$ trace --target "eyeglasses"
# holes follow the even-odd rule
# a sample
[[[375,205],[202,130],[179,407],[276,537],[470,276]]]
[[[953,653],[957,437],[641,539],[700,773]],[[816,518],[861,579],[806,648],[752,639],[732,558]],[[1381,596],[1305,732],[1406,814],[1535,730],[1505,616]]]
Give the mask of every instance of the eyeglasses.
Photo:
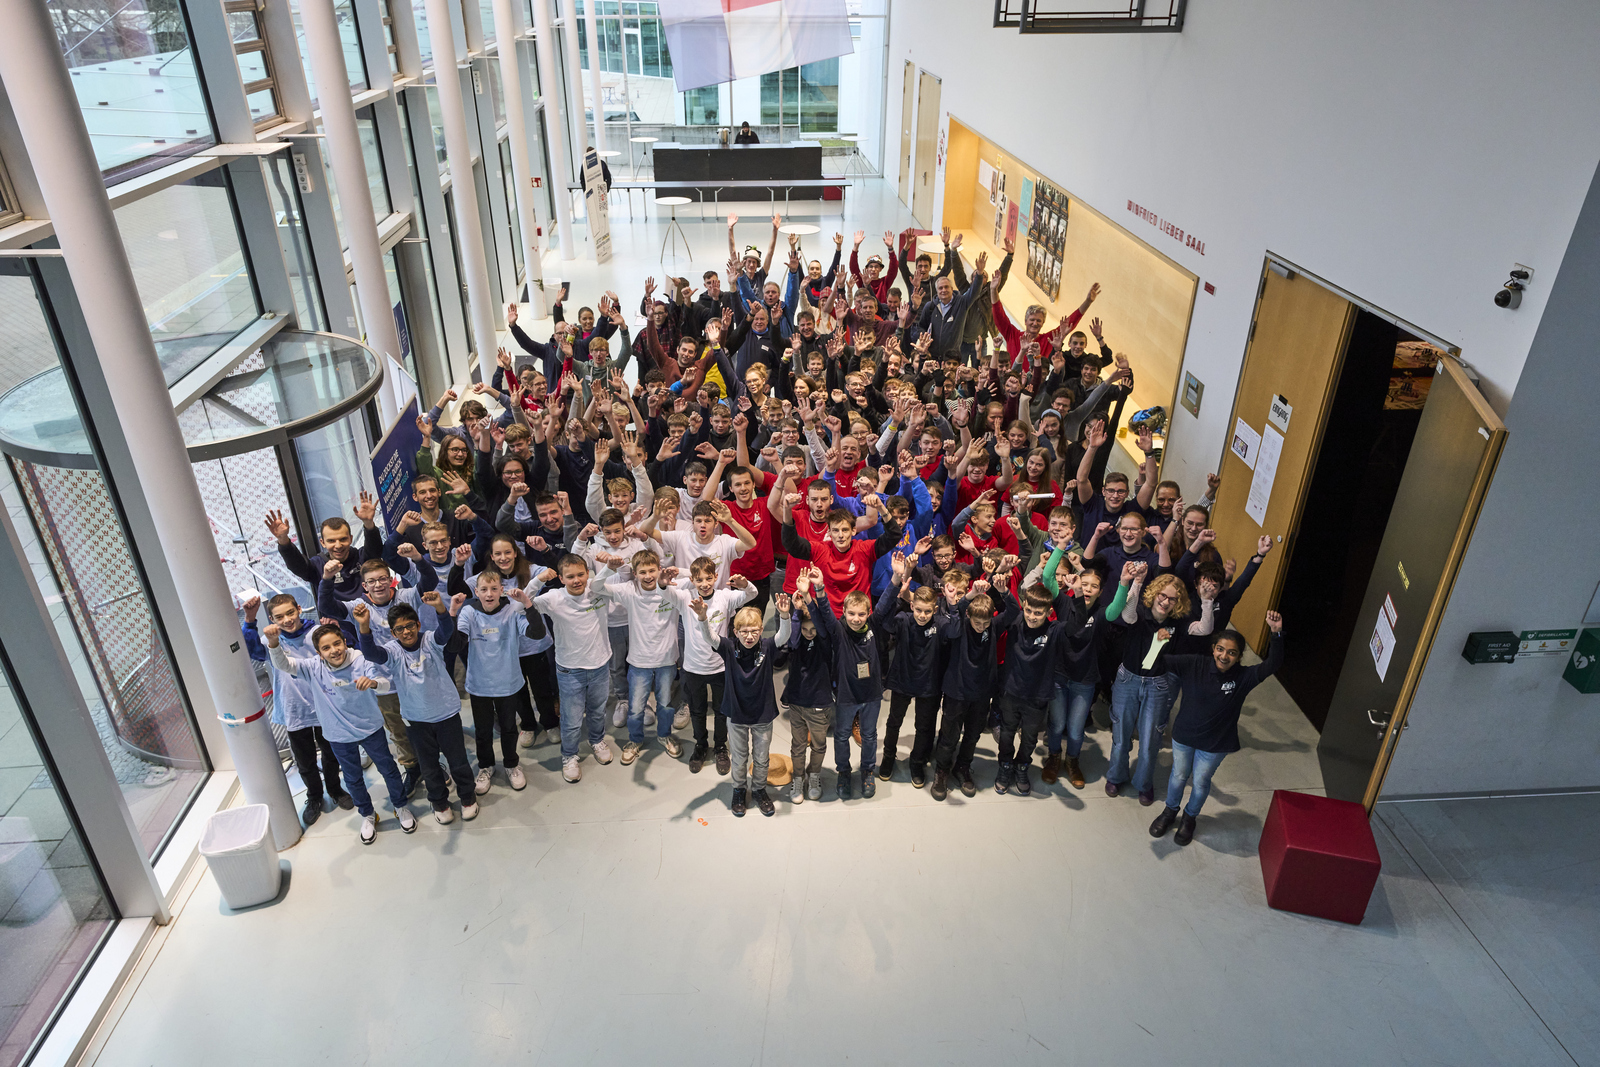
[[[738,636],[759,636],[763,631],[759,628],[740,628],[735,631]]]
[[[405,634],[420,631],[420,626],[416,623],[404,622],[391,626],[391,632],[397,635]]]
[[[1162,593],[1155,595],[1154,602],[1168,604],[1174,602],[1177,598],[1175,595]]]
[[[389,587],[392,583],[391,579],[385,578],[369,578],[362,581],[363,587],[379,589]]]

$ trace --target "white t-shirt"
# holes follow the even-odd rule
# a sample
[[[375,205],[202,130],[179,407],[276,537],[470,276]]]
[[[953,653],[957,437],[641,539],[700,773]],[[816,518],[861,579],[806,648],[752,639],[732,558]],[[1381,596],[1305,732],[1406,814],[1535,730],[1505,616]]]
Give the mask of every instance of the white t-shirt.
[[[672,554],[676,566],[686,573],[695,560],[704,556],[716,560],[718,569],[717,589],[727,589],[731,568],[731,562],[744,553],[738,539],[725,533],[715,534],[708,545],[703,545],[696,540],[694,532],[690,529],[661,531],[662,543]]]
[[[554,630],[555,657],[557,666],[573,669],[591,669],[610,665],[611,652],[607,620],[612,594],[603,583],[592,577],[583,596],[574,597],[562,586],[534,597],[534,606],[551,620]]]
[[[697,594],[687,579],[681,579],[669,589],[669,593],[677,602],[684,624],[684,646],[683,669],[701,675],[720,675],[726,670],[721,656],[713,645],[709,644],[690,605]],[[707,604],[707,619],[714,639],[719,639],[727,634],[732,617],[755,593],[754,585],[743,590],[731,589],[717,589]]]
[[[607,582],[624,614],[629,628],[628,664],[642,669],[669,666],[677,663],[679,600],[660,587],[649,591],[642,590],[632,578],[618,577]]]
[[[595,562],[595,554],[600,553],[618,556],[625,561],[630,560],[635,553],[651,546],[645,542],[633,537],[625,538],[621,547],[613,548],[603,535],[597,535],[592,542],[585,543],[581,542],[574,546],[573,551],[588,562],[593,573],[591,580],[608,583],[620,574],[619,568]],[[629,621],[626,609],[619,601],[613,600],[608,613],[608,626],[615,628],[628,625]]]

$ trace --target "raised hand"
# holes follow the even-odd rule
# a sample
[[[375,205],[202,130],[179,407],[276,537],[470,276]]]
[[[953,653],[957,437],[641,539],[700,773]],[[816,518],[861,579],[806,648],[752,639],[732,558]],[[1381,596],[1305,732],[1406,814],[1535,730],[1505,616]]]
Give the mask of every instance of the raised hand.
[[[532,549],[537,552],[544,553],[549,551],[549,545],[542,537],[534,536],[530,536],[525,539],[525,543]]]
[[[422,559],[422,555],[417,546],[408,542],[402,542],[396,549],[396,554],[405,559],[414,561]]]
[[[377,510],[376,498],[366,491],[362,489],[359,494],[358,503],[354,509],[354,514],[362,521],[363,525],[372,525]]]
[[[457,593],[452,595],[449,604],[449,614],[453,617],[457,615],[462,607],[469,598],[467,593]]]
[[[339,577],[342,569],[342,565],[339,560],[329,559],[324,564],[322,576],[324,580],[333,581]]]
[[[1265,620],[1270,630],[1275,634],[1281,634],[1282,630],[1283,620],[1281,614],[1276,611],[1270,610],[1265,613]]]
[[[697,596],[691,602],[690,607],[696,617],[702,621],[706,620],[707,614],[707,606],[704,600]]]
[[[864,230],[856,230],[853,235],[853,248],[858,249],[863,242],[866,234]]]
[[[265,524],[270,533],[280,545],[289,543],[289,534],[290,526],[280,510],[269,510],[265,517]]]
[[[1273,546],[1273,540],[1271,536],[1263,534],[1258,539],[1257,552],[1256,554],[1264,559],[1271,550]]]
[[[599,531],[598,525],[594,523],[589,523],[583,527],[578,536],[578,541],[591,541]]]
[[[1208,489],[1208,494],[1214,501],[1221,482],[1221,477],[1214,473],[1208,473],[1207,477]]]
[[[453,552],[454,563],[459,566],[465,567],[472,556],[472,549],[470,544],[463,544],[456,547]]]
[[[445,603],[440,593],[436,590],[432,590],[421,594],[420,599],[425,603],[437,610],[444,609]]]
[[[931,551],[932,545],[934,539],[932,535],[926,535],[917,541],[913,549],[913,555],[920,557]]]
[[[785,616],[791,614],[792,604],[790,596],[786,593],[779,593],[774,598],[774,602],[776,611],[779,616]]]
[[[353,619],[362,630],[366,631],[370,629],[370,610],[367,604],[363,602],[357,602],[351,609],[351,615]]]

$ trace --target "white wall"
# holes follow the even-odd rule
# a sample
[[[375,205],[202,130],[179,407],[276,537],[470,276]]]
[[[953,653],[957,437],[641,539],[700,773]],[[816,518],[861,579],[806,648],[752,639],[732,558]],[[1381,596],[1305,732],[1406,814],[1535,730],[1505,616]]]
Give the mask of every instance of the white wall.
[[[1270,250],[1461,347],[1497,410],[1505,411],[1600,151],[1600,81],[1593,43],[1600,38],[1600,5],[1586,2],[1519,4],[1433,0],[1403,4],[1365,0],[1328,4],[1271,0],[1193,3],[1182,34],[1028,35],[992,27],[992,4],[970,0],[921,0],[892,8],[889,70],[908,59],[943,78],[942,107],[1215,286],[1216,295],[1198,295],[1185,366],[1207,386],[1200,419],[1176,412],[1166,469],[1186,487],[1199,486],[1220,455],[1264,253]],[[1515,261],[1536,267],[1538,283],[1516,313],[1494,308],[1490,299]],[[1205,241],[1203,256],[1128,212],[1131,199]],[[886,143],[899,144],[899,89],[886,107]]]

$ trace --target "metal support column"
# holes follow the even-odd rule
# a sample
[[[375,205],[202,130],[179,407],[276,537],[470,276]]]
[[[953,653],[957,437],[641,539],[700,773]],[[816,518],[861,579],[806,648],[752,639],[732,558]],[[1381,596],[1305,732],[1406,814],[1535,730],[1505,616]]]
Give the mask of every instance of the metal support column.
[[[47,6],[36,1],[8,6],[7,30],[0,34],[0,72],[48,210],[94,353],[70,346],[62,354],[67,371],[82,387],[86,427],[101,452],[102,473],[129,510],[130,535],[165,628],[173,636],[174,655],[198,720],[214,714],[227,723],[226,746],[247,800],[269,804],[276,844],[282,849],[300,838],[300,824],[265,716],[255,675],[242,643],[234,601],[220,563],[194,554],[194,537],[209,525],[145,313]],[[225,763],[224,751],[211,750],[213,764]],[[215,737],[215,718],[202,734]]]
[[[529,300],[533,317],[544,317],[543,276],[535,210],[527,126],[517,43],[524,30],[521,2],[515,5],[509,0],[492,0],[507,122],[515,201],[510,207],[517,214],[522,242]]]
[[[452,200],[468,299],[472,342],[484,381],[494,367],[497,323],[472,164],[472,154],[460,74],[462,55],[450,19],[451,0],[427,0],[427,14],[433,48],[440,109],[452,179]]]
[[[567,163],[566,142],[568,131],[562,121],[558,104],[561,85],[552,37],[551,0],[532,0],[535,22],[535,39],[549,146],[552,194],[556,205],[555,218],[563,261],[576,259],[572,229],[571,191],[567,188],[570,171]]]
[[[598,0],[586,0],[587,24],[587,33],[589,44],[589,63],[593,117],[593,145],[597,152],[604,152],[606,148],[604,125],[604,106],[601,79],[601,51],[602,41],[597,12]],[[580,0],[571,0],[575,6]]]
[[[303,4],[301,15],[315,80],[319,88],[319,106],[338,193],[367,344],[382,357],[401,362],[401,350],[388,288],[365,161],[351,97],[348,74],[336,15],[332,4]],[[378,397],[383,420],[388,425],[397,415],[390,390],[380,390]],[[387,62],[377,71],[369,72],[369,81],[379,89],[393,84]]]

